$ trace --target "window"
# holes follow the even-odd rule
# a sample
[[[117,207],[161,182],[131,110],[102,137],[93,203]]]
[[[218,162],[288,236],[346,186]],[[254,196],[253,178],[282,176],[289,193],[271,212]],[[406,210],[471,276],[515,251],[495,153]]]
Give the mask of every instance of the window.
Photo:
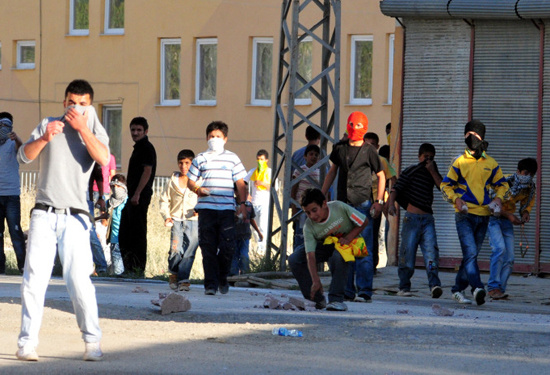
[[[124,0],[105,0],[105,17],[104,34],[124,34]]]
[[[216,105],[217,52],[217,39],[214,38],[210,39],[197,39],[196,66],[195,98],[196,104],[203,105]]]
[[[301,41],[299,46],[298,67],[298,72],[305,80],[309,82],[312,78],[312,49],[313,45],[311,37],[306,37]],[[307,90],[297,96],[295,100],[295,105],[307,105],[311,104],[311,91]],[[304,86],[303,82],[297,81],[296,91]]]
[[[272,73],[273,53],[273,38],[253,38],[253,45],[252,77],[251,100],[251,104],[256,105],[260,105],[271,106]]]
[[[160,99],[161,105],[180,105],[180,63],[181,41],[180,39],[161,39],[161,97]]]
[[[388,92],[386,104],[392,104],[393,84],[393,78],[394,56],[394,45],[395,35],[390,33],[388,43],[388,87],[387,92]]]
[[[109,136],[109,143],[110,151],[115,157],[117,164],[117,169],[121,169],[121,163],[122,133],[122,106],[116,105],[103,106],[102,114],[103,120],[103,124]]]
[[[72,35],[89,35],[89,0],[70,0],[70,11],[69,34]]]
[[[351,45],[350,89],[350,104],[367,105],[372,104],[372,62],[373,40],[373,36],[352,36]]]
[[[35,41],[17,41],[17,45],[16,48],[17,52],[16,69],[35,69]]]

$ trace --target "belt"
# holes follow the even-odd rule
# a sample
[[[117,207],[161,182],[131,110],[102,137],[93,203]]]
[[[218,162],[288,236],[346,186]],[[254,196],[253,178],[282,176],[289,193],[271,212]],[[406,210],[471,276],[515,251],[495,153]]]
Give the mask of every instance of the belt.
[[[91,215],[89,211],[76,208],[70,208],[60,209],[44,204],[40,203],[36,203],[33,209],[41,210],[43,211],[52,212],[56,214],[62,214],[77,215],[81,214],[85,215],[90,219],[91,223],[94,223],[94,219],[92,215]]]

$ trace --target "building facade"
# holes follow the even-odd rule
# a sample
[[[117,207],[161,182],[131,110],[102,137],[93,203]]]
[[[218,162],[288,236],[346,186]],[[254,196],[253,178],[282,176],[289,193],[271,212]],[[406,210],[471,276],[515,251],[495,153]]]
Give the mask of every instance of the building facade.
[[[182,148],[192,148],[196,153],[206,149],[205,128],[211,120],[224,120],[230,127],[228,148],[241,156],[247,168],[253,168],[257,149],[271,150],[282,0],[199,1],[193,0],[38,0],[0,0],[0,108],[14,115],[17,133],[25,140],[43,116],[61,116],[64,90],[71,79],[86,78],[95,88],[94,104],[111,137],[111,147],[121,171],[125,172],[133,144],[128,130],[129,121],[136,116],[145,116],[150,122],[149,138],[158,152],[158,175],[169,175],[176,167],[176,155]],[[345,118],[354,110],[364,111],[370,119],[370,129],[380,134],[383,142],[384,126],[391,118],[393,39],[395,21],[381,14],[378,3],[373,1],[347,0],[342,4],[341,127],[345,130]],[[306,76],[321,66],[321,56],[306,39],[300,46],[300,72]],[[302,129],[295,139],[295,149],[306,145]],[[316,98],[297,98],[297,104],[307,106]]]

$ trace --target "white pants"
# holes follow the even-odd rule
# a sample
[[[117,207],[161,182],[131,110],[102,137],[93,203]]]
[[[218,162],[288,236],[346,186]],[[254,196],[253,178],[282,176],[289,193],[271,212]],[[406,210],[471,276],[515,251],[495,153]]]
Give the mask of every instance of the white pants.
[[[253,233],[258,244],[258,250],[261,254],[265,254],[266,250],[266,245],[268,226],[269,200],[267,203],[258,205],[253,204],[254,209],[255,213],[255,220],[263,236],[263,241],[259,242],[259,237],[256,231],[253,229]]]
[[[85,342],[99,342],[101,338],[101,331],[99,327],[98,311],[94,287],[91,281],[90,276],[93,271],[93,262],[89,239],[91,223],[86,215],[73,215],[59,214],[38,210],[33,210],[31,217],[24,274],[21,287],[22,317],[21,330],[18,342],[19,348],[28,345],[37,346],[39,332],[43,315],[45,295],[54,263],[57,248],[63,269],[63,277],[76,314],[77,322]]]
[[[382,213],[381,219],[378,237],[379,244],[378,248],[378,252],[379,260],[377,268],[383,268],[387,266],[387,260],[388,262],[385,237],[386,229],[386,222],[387,222],[386,218]]]

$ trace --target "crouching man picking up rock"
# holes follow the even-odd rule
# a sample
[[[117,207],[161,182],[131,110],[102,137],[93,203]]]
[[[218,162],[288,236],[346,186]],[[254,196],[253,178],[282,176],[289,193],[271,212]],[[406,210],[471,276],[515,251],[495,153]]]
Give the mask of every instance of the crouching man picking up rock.
[[[368,223],[365,215],[343,202],[337,201],[328,202],[322,192],[318,189],[309,189],[304,193],[301,203],[302,208],[308,217],[304,226],[304,245],[297,247],[295,252],[289,258],[289,264],[292,272],[297,280],[304,298],[315,302],[318,309],[326,308],[331,311],[346,311],[347,307],[344,302],[344,294],[348,273],[348,262],[355,261],[355,257],[362,257],[367,255],[367,249],[364,241],[360,234]],[[329,304],[326,305],[323,289],[317,270],[317,263],[328,262],[332,277],[328,297]]]

